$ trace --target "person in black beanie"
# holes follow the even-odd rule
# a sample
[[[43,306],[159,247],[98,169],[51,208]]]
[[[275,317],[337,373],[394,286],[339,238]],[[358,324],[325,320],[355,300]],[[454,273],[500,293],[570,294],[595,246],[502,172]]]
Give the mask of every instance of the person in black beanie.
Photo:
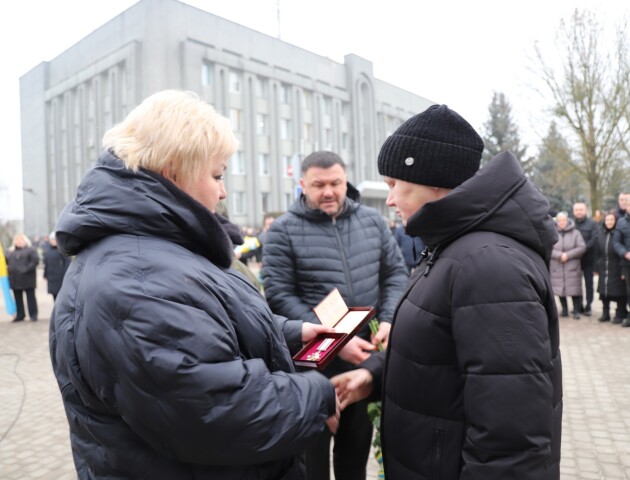
[[[467,121],[445,105],[435,105],[404,122],[382,145],[377,164],[389,187],[388,205],[395,208],[408,234],[421,237],[427,246],[397,307],[386,352],[373,355],[357,369],[333,378],[342,407],[367,396],[382,400],[381,437],[386,478],[414,480],[430,478],[479,480],[491,478],[558,480],[559,472],[562,405],[562,386],[558,320],[547,264],[557,235],[547,201],[525,175],[516,158],[509,152],[500,153],[479,170],[483,141]]]

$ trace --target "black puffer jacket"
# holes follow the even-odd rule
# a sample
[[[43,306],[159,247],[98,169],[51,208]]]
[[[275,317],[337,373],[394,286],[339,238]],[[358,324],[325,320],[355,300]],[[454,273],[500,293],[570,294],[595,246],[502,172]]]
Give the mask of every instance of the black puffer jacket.
[[[39,257],[35,247],[26,247],[20,248],[16,247],[15,249],[7,254],[6,259],[8,270],[9,283],[11,288],[17,290],[24,290],[36,288],[36,273],[39,262]]]
[[[595,270],[599,274],[598,291],[602,299],[613,298],[621,298],[626,297],[626,286],[625,282],[622,278],[622,261],[614,250],[613,240],[615,228],[608,230],[601,224],[596,237],[595,248],[596,257]]]
[[[599,226],[597,222],[591,218],[587,217],[581,220],[575,219],[575,227],[581,234],[584,240],[586,248],[586,252],[581,258],[581,264],[583,267],[588,266],[593,266],[596,259],[595,248],[595,244]]]
[[[616,253],[620,259],[622,267],[630,267],[630,262],[625,258],[625,254],[630,251],[630,214],[626,213],[623,217],[619,218],[616,225],[613,236],[613,246]]]
[[[60,252],[56,246],[48,245],[45,250],[43,255],[44,273],[44,277],[47,281],[48,293],[53,295],[57,295],[61,288],[65,274],[70,264],[71,259]]]
[[[525,177],[514,156],[505,152],[494,158],[473,177],[438,201],[428,203],[408,220],[407,232],[421,237],[430,248],[430,253],[415,270],[395,315],[386,361],[383,390],[382,436],[386,478],[412,480],[438,479],[447,480],[558,480],[559,470],[562,402],[562,386],[558,320],[546,264],[557,235],[545,199]],[[367,360],[364,365],[379,375],[379,356]]]
[[[235,227],[211,213],[164,178],[146,171],[130,172],[113,155],[105,154],[82,181],[76,200],[66,207],[55,227],[60,250],[77,255],[65,277],[51,321],[50,346],[52,361],[67,413],[74,458],[79,478],[138,479],[269,479],[300,479],[298,454],[326,428],[325,421],[335,410],[334,388],[322,374],[295,374],[283,332],[299,345],[302,324],[274,316],[257,290],[239,273],[229,268],[233,248],[227,233]]]
[[[348,306],[373,306],[376,310],[376,316],[380,322],[391,322],[396,304],[408,279],[407,269],[400,250],[383,216],[374,209],[360,204],[358,191],[348,183],[348,192],[343,211],[338,217],[333,218],[321,210],[308,208],[304,195],[292,205],[289,211],[271,224],[266,239],[263,255],[263,278],[265,294],[272,310],[276,313],[292,319],[301,319],[319,323],[312,310],[333,288],[337,287]],[[352,369],[350,364],[336,357],[327,367],[326,375]],[[359,335],[364,338],[369,338],[370,329],[366,324]]]

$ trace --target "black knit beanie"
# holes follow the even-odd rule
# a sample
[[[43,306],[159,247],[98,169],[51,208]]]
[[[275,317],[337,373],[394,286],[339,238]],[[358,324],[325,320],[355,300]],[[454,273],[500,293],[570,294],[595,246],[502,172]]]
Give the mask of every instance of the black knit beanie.
[[[378,168],[381,175],[423,185],[453,189],[474,175],[479,168],[482,153],[484,146],[482,139],[466,120],[445,105],[433,105],[423,112],[412,117],[400,126],[392,135],[388,137],[381,148],[378,158]]]

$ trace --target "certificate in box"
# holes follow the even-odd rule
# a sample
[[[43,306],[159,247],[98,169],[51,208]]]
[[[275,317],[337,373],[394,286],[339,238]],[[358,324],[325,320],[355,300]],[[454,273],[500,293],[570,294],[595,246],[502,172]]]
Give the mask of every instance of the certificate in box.
[[[352,337],[356,335],[363,325],[375,316],[375,311],[374,307],[347,307],[337,288],[335,288],[313,309],[315,314],[323,325],[334,328],[336,332],[321,334],[306,345],[293,357],[293,362],[297,366],[320,369],[324,369]]]

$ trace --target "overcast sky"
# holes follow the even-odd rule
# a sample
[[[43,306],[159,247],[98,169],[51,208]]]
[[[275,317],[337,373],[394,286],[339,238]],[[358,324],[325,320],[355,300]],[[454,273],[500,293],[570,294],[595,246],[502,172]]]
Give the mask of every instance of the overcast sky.
[[[493,92],[504,92],[513,107],[513,115],[520,128],[523,143],[534,146],[548,125],[543,114],[545,103],[533,89],[535,79],[531,72],[534,42],[540,41],[544,50],[553,51],[554,37],[561,19],[569,17],[575,9],[591,9],[603,19],[613,20],[628,15],[629,7],[617,0],[532,0],[528,2],[451,0],[439,2],[419,0],[185,0],[186,3],[273,36],[341,63],[345,54],[354,53],[373,62],[376,77],[439,103],[445,103],[465,117],[481,134]],[[0,42],[2,69],[0,77],[0,103],[4,119],[0,134],[2,148],[0,176],[0,219],[22,217],[22,205],[19,100],[19,78],[42,61],[49,61],[136,2],[132,0],[59,0],[48,2],[21,0],[7,3],[0,18]]]

